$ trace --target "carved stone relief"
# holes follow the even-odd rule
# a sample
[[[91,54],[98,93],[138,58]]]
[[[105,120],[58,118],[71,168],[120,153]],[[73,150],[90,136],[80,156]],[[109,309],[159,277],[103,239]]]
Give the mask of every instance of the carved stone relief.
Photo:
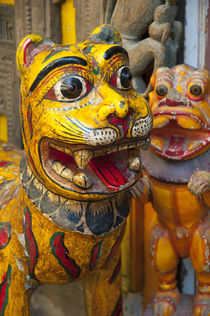
[[[172,66],[176,63],[176,56],[182,32],[182,23],[175,20],[177,10],[176,1],[172,0],[150,0],[146,1],[140,0],[127,1],[123,0],[106,0],[102,1],[96,0],[90,0],[88,1],[83,0],[74,2],[76,9],[76,32],[78,41],[82,41],[95,26],[104,23],[109,23],[116,26],[122,36],[124,47],[128,50],[130,59],[130,65],[133,75],[136,89],[141,93],[145,91],[145,97],[150,89],[143,75],[149,71],[151,76],[152,71],[163,65]]]
[[[21,146],[19,121],[17,120],[18,114],[18,85],[15,68],[14,66],[15,62],[15,43],[14,20],[14,9],[12,6],[0,5],[0,114],[7,117],[8,129],[8,136],[9,142],[13,142],[19,146]]]
[[[15,63],[16,47],[24,36],[33,33],[41,35],[50,38],[58,43],[61,43],[61,20],[60,9],[61,3],[54,0],[15,0],[15,6],[1,4],[0,7],[0,114],[7,116],[8,128],[8,141],[21,148],[22,145],[19,122],[19,89],[20,83],[18,75],[16,71]]]

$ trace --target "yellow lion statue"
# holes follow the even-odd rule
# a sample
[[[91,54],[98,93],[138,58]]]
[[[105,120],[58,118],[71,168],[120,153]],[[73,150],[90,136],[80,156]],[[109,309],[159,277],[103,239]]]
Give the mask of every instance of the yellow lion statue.
[[[146,143],[152,126],[152,115],[146,101],[133,89],[128,54],[122,47],[120,35],[115,28],[105,25],[97,28],[84,43],[64,46],[58,45],[37,35],[29,35],[22,40],[17,50],[17,64],[21,77],[20,110],[21,124],[25,153],[1,142],[0,149],[0,255],[1,259],[0,276],[0,316],[29,316],[29,299],[33,289],[40,284],[49,283],[58,284],[84,278],[87,313],[95,316],[122,315],[122,306],[120,265],[120,247],[130,206],[130,191],[141,175],[140,147]]]

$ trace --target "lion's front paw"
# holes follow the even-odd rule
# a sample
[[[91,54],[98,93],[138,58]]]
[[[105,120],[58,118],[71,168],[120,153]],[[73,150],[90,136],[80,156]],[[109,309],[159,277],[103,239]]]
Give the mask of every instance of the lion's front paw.
[[[145,196],[149,196],[144,198],[147,200],[148,200],[151,191],[149,179],[145,176],[141,178],[140,178],[138,182],[136,182],[134,186],[130,189],[130,194],[131,194],[133,198],[137,199],[145,195]]]
[[[180,296],[179,292],[175,287],[175,289],[168,291],[158,291],[155,296],[154,300],[153,309],[153,315],[156,316],[167,316],[172,315],[175,311],[179,302],[180,298]]]
[[[196,316],[208,316],[210,311],[210,295],[206,294],[197,294],[194,301],[193,315]]]
[[[209,190],[210,190],[210,173],[205,171],[196,171],[191,177],[188,183],[188,187],[189,191],[195,195],[199,195]]]

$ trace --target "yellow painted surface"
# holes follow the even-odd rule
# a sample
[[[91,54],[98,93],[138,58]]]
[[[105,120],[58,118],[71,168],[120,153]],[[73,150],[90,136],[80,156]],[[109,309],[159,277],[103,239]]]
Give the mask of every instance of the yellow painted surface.
[[[152,207],[151,203],[147,203],[144,208],[144,261],[144,277],[145,275],[144,284],[144,289],[143,293],[144,301],[144,307],[146,307],[150,300],[152,295],[158,288],[158,281],[157,276],[151,262],[149,233],[151,227],[151,223],[157,216],[153,208]]]
[[[143,247],[144,237],[143,233],[144,231],[144,210],[143,205],[140,200],[136,200],[132,199],[130,215],[128,216],[126,229],[121,248],[122,260],[122,285],[125,292],[131,291],[136,292],[142,291],[143,287],[144,279],[144,245]]]
[[[8,141],[7,123],[7,119],[4,115],[0,115],[0,139],[6,142]]]
[[[124,292],[128,292],[128,291],[130,287],[130,280],[131,276],[130,275],[130,242],[130,214],[127,219],[127,224],[123,240],[121,246],[122,265],[122,287]]]
[[[0,0],[0,4],[3,4],[14,5],[14,0]]]
[[[76,29],[75,24],[76,26],[75,19],[75,9],[73,4],[73,0],[66,0],[62,5],[61,13],[62,23],[62,43],[65,45],[72,44],[76,43]]]
[[[143,240],[144,224],[144,213],[143,204],[138,200],[132,199],[131,207],[130,220],[130,262],[130,273],[131,277],[130,278],[130,291],[135,292],[142,291],[143,287],[144,269],[144,253],[143,255],[144,248],[143,244],[144,238]]]

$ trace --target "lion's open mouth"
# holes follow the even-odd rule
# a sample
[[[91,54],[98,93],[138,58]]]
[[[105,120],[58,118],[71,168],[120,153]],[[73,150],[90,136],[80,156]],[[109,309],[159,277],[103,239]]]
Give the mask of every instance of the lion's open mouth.
[[[100,193],[104,194],[124,190],[133,185],[139,177],[141,169],[140,152],[140,147],[144,145],[147,139],[129,140],[117,143],[107,146],[103,146],[95,148],[92,146],[70,146],[66,144],[52,139],[44,138],[40,142],[40,157],[44,171],[51,180],[60,186],[68,190],[83,193]]]
[[[207,130],[201,129],[193,129],[181,127],[176,120],[168,120],[167,124],[162,127],[157,128],[153,129],[151,139],[151,149],[161,156],[167,159],[176,160],[181,160],[190,158],[208,149],[209,143],[209,134]]]

